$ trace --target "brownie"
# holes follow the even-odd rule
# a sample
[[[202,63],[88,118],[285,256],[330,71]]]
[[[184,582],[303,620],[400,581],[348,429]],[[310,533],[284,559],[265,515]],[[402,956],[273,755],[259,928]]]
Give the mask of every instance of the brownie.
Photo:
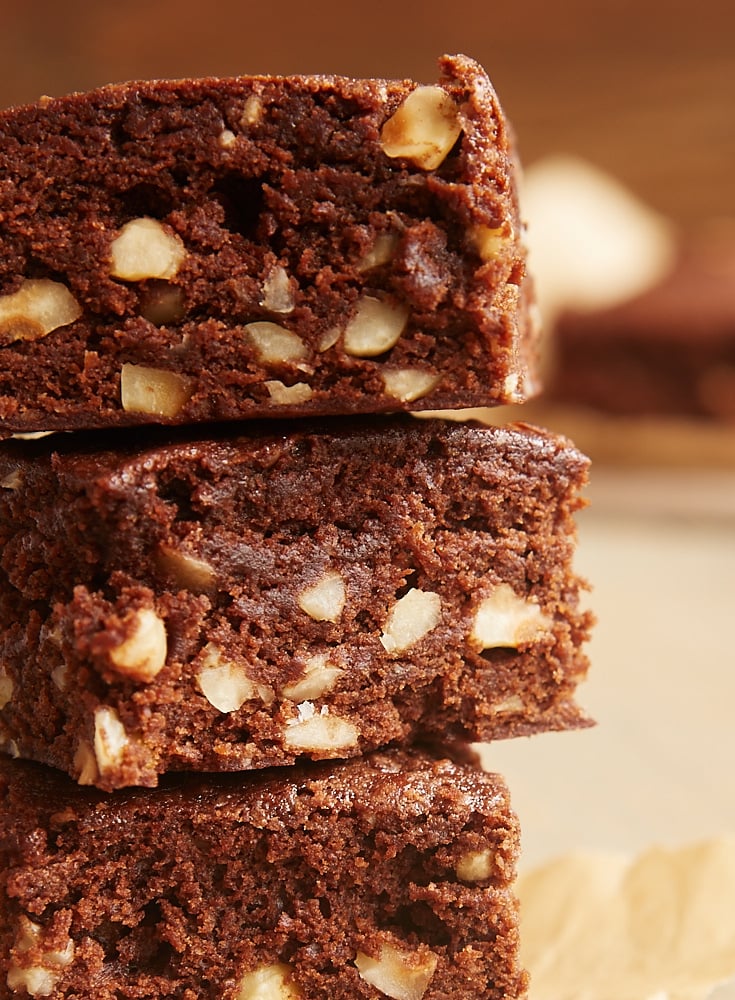
[[[576,512],[587,473],[587,460],[566,440],[523,425],[501,428],[395,416],[339,422],[247,424],[236,438],[225,424],[220,437],[150,429],[142,443],[138,432],[73,434],[0,444],[0,744],[12,753],[45,761],[102,788],[155,783],[158,773],[171,769],[231,770],[291,763],[299,757],[347,757],[422,734],[484,740],[585,724],[572,695],[588,664],[582,649],[590,619],[579,603],[582,584],[572,569]]]
[[[692,418],[704,422],[735,422],[735,230],[691,234],[686,243],[680,243],[673,268],[649,289],[614,305],[592,311],[567,311],[560,316],[553,332],[555,364],[546,395],[551,401],[568,406],[584,407],[595,413],[619,417],[638,416]]]
[[[154,790],[137,788],[112,795],[78,787],[56,771],[24,762],[0,761],[0,997],[34,996],[103,1000],[179,997],[183,1000],[271,1000],[392,997],[401,1000],[509,1000],[525,996],[526,977],[518,965],[517,905],[512,891],[519,830],[502,780],[469,764],[423,751],[383,752],[338,765],[307,765],[237,776],[179,777]]]
[[[484,71],[465,56],[446,56],[438,85],[322,76],[280,78],[252,77],[127,83],[5,111],[0,122],[0,433],[66,430],[157,422],[177,424],[238,418],[320,415],[498,404],[522,400],[535,391],[535,333],[518,210],[513,146],[498,100]]]

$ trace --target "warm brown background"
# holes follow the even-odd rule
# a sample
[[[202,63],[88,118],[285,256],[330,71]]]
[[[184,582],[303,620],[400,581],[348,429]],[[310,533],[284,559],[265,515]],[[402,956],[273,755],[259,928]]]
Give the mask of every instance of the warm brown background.
[[[435,56],[444,51],[463,51],[481,61],[489,71],[519,135],[521,152],[527,164],[548,152],[576,152],[618,175],[642,196],[680,222],[693,223],[720,213],[735,214],[735,4],[730,0],[530,0],[409,1],[405,0],[323,0],[309,4],[308,0],[114,0],[4,0],[0,6],[0,107],[135,77],[311,72],[410,77],[429,83],[435,76]]]

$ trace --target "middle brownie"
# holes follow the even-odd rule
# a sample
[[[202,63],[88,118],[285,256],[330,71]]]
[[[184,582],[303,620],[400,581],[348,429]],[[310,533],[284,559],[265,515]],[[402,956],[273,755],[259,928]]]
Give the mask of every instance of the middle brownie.
[[[102,789],[154,784],[165,770],[239,770],[291,763],[298,759],[351,757],[390,742],[435,735],[485,740],[586,724],[572,694],[588,663],[582,650],[590,618],[579,606],[581,583],[572,568],[577,511],[588,461],[565,440],[523,424],[502,428],[405,417],[257,428],[203,438],[158,431],[119,436],[63,436],[0,445],[0,745],[13,754],[44,761]]]

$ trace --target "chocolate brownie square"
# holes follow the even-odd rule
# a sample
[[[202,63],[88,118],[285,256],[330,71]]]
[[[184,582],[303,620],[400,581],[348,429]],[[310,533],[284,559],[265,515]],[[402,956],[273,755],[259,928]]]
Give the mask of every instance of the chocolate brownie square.
[[[410,81],[356,80],[330,76],[133,82],[4,111],[0,119],[0,433],[74,429],[155,422],[180,424],[238,418],[336,414],[499,404],[522,400],[535,392],[536,335],[516,191],[516,167],[508,127],[487,75],[471,59],[443,57],[439,84],[419,86]]]
[[[243,775],[170,777],[157,789],[127,790],[111,795],[78,787],[58,772],[33,764],[0,759],[0,996],[85,1000],[155,1000],[165,997],[206,1000],[292,1000],[393,997],[397,1000],[511,1000],[525,995],[526,978],[518,963],[517,907],[512,891],[519,830],[502,780],[457,757],[415,750],[383,752],[335,765],[304,765]]]
[[[499,428],[408,417],[368,417],[344,423],[249,425],[234,438],[226,425],[219,436],[111,434],[56,435],[33,442],[7,441],[0,447],[0,744],[8,752],[44,761],[103,788],[155,784],[158,774],[172,769],[236,770],[292,763],[300,757],[345,757],[426,735],[481,741],[586,724],[573,694],[588,665],[584,649],[591,617],[579,603],[584,584],[574,572],[575,512],[582,506],[588,461],[565,439],[522,425]]]

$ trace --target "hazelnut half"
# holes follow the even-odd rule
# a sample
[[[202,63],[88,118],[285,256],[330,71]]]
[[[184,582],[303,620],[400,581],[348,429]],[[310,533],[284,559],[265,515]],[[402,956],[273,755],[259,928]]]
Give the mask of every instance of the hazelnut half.
[[[243,665],[225,658],[216,645],[210,643],[204,648],[201,668],[197,675],[197,685],[208,702],[221,713],[228,714],[238,711],[246,701],[257,698],[267,703],[273,700],[273,692],[268,686],[256,684],[248,675]]]
[[[454,145],[462,130],[457,105],[440,86],[419,86],[411,92],[391,118],[385,122],[381,131],[381,148],[389,158],[405,158],[423,170],[435,170],[444,160]]]
[[[265,965],[246,973],[241,977],[234,1000],[298,1000],[302,994],[293,980],[291,967],[281,962],[269,965]]]
[[[435,373],[419,369],[403,368],[383,371],[382,376],[386,394],[402,402],[410,402],[428,395],[436,386],[440,379]]]
[[[141,413],[168,418],[176,417],[189,401],[192,395],[190,380],[183,375],[163,369],[126,363],[122,365],[120,381],[121,403],[124,411]]]
[[[407,307],[386,299],[379,299],[373,296],[365,295],[358,301],[356,311],[345,327],[343,334],[343,349],[349,355],[359,357],[374,357],[391,349],[400,339],[409,317],[409,311]]]
[[[279,380],[268,380],[264,383],[269,394],[271,401],[274,405],[295,405],[309,401],[313,396],[313,391],[310,385],[304,382],[298,382],[289,386]]]
[[[295,364],[305,361],[309,355],[305,344],[298,335],[277,324],[266,321],[260,321],[247,324],[245,328],[248,338],[254,349],[258,360],[264,364]]]
[[[438,957],[430,952],[413,953],[384,943],[377,959],[358,951],[355,960],[355,964],[362,979],[393,1000],[421,1000],[429,985],[438,964]]]
[[[318,698],[332,689],[339,678],[344,672],[341,668],[333,664],[326,653],[317,653],[306,660],[303,676],[297,681],[283,687],[281,693],[283,697],[296,702],[300,702]]]
[[[186,251],[180,238],[156,219],[144,217],[131,220],[122,227],[117,237],[112,241],[110,249],[111,258],[110,275],[127,281],[136,281],[150,278],[169,279],[175,276],[186,256]]]
[[[346,602],[346,588],[341,574],[335,570],[328,570],[313,584],[303,589],[297,596],[297,605],[310,617],[317,621],[324,621],[337,622],[342,612]]]
[[[10,343],[15,341],[40,339],[57,329],[71,324],[82,315],[82,309],[67,287],[61,283],[47,279],[25,279],[17,291],[11,294],[0,296],[0,343]]]
[[[128,736],[124,726],[116,710],[112,707],[104,706],[95,710],[95,717],[94,754],[99,772],[103,773],[119,765],[122,761],[125,749],[129,742]]]
[[[165,665],[167,653],[167,637],[164,622],[152,608],[142,608],[128,614],[124,620],[128,630],[128,637],[109,652],[110,661],[117,672],[138,681],[149,682],[155,678]]]
[[[299,706],[299,717],[287,723],[284,734],[284,745],[290,749],[318,752],[328,755],[357,745],[359,738],[359,732],[355,724],[340,716],[328,714],[324,708],[318,714],[310,701]]]
[[[410,590],[394,604],[388,617],[380,640],[387,653],[401,653],[413,646],[439,624],[441,617],[441,599],[438,594],[415,589]]]
[[[470,639],[478,649],[504,648],[516,648],[521,645],[532,642],[551,628],[551,621],[541,610],[537,602],[531,598],[527,600],[517,595],[508,583],[504,583],[496,587],[492,594],[481,601],[476,611]]]

